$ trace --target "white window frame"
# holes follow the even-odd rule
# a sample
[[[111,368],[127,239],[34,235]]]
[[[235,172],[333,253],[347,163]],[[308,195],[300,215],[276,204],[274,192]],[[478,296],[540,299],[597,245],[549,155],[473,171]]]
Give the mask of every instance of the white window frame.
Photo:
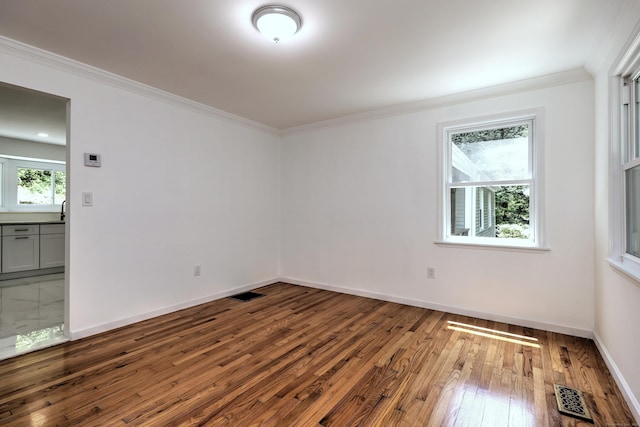
[[[640,258],[626,253],[626,176],[625,171],[640,164],[640,152],[635,152],[634,145],[634,137],[640,130],[640,126],[636,126],[633,115],[635,111],[635,94],[629,86],[625,86],[625,82],[640,77],[640,34],[638,34],[628,47],[620,58],[613,72],[609,82],[609,100],[611,125],[609,138],[610,146],[609,230],[610,239],[609,258],[609,264],[635,281],[636,285],[640,285]]]
[[[6,211],[6,202],[5,200],[8,188],[8,185],[5,173],[7,168],[7,159],[0,157],[0,212]]]
[[[483,187],[480,193],[480,198],[479,205],[480,209],[479,213],[480,217],[480,230],[485,230],[487,225],[486,226],[484,216],[485,206],[485,190]]]
[[[438,239],[435,243],[443,245],[466,245],[480,247],[533,250],[548,250],[545,239],[544,196],[543,192],[544,186],[544,136],[542,131],[544,127],[544,110],[541,108],[514,112],[497,115],[440,123],[437,127],[440,155],[439,167],[440,187],[438,226]],[[454,133],[512,126],[531,122],[529,144],[529,168],[531,175],[524,180],[474,182],[470,184],[469,189],[476,186],[511,185],[516,185],[520,183],[528,185],[530,190],[530,239],[526,239],[466,236],[451,236],[450,194],[452,185],[452,152],[449,135]]]
[[[2,167],[1,171],[2,175],[1,180],[3,186],[2,190],[0,204],[0,211],[5,212],[55,212],[59,211],[61,207],[61,203],[48,205],[18,205],[17,201],[17,188],[18,184],[17,179],[18,168],[41,169],[46,170],[66,172],[66,163],[57,161],[37,161],[14,157],[7,156],[5,157],[0,157],[0,163],[2,163]],[[53,181],[51,185],[55,188]],[[52,180],[55,178],[52,173]]]

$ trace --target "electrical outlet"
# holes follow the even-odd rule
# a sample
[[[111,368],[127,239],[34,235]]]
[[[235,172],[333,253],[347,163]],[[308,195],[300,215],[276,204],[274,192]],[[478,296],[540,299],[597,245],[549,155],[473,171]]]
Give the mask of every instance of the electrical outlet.
[[[434,279],[435,279],[435,268],[431,267],[427,267],[427,278]]]
[[[194,265],[193,274],[195,276],[200,276],[201,274],[201,266],[199,265]]]

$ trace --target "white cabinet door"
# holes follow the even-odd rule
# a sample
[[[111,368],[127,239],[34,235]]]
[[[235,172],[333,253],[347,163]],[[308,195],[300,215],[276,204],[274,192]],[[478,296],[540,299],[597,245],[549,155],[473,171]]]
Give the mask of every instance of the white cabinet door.
[[[31,235],[27,236],[2,236],[2,273],[7,273],[31,270],[40,268],[40,262],[39,258],[40,252],[39,248],[40,236],[36,235]]]
[[[65,234],[40,234],[40,268],[48,268],[64,266],[65,256]]]

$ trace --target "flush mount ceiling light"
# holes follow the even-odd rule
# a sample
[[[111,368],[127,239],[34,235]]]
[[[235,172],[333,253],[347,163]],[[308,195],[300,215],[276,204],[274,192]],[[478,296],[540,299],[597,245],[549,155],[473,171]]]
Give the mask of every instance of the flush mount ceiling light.
[[[277,5],[267,5],[257,9],[253,14],[252,19],[253,24],[258,31],[266,37],[276,43],[291,37],[299,30],[302,24],[300,16],[292,9],[285,6]]]

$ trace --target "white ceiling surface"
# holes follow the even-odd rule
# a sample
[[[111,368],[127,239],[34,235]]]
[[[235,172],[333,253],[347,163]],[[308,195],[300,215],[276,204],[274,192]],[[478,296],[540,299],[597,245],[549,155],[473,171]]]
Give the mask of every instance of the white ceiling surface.
[[[300,12],[303,20],[302,30],[291,40],[277,45],[260,36],[252,26],[250,14],[266,0],[120,0],[98,1],[76,0],[1,0],[0,5],[0,35],[38,47],[280,130],[335,118],[405,104],[589,66],[599,39],[606,36],[624,7],[634,0],[288,0],[282,2]]]
[[[62,145],[66,145],[66,110],[67,100],[55,96],[18,87],[0,84],[0,136],[10,138]],[[40,138],[37,134],[43,132],[49,136]]]

